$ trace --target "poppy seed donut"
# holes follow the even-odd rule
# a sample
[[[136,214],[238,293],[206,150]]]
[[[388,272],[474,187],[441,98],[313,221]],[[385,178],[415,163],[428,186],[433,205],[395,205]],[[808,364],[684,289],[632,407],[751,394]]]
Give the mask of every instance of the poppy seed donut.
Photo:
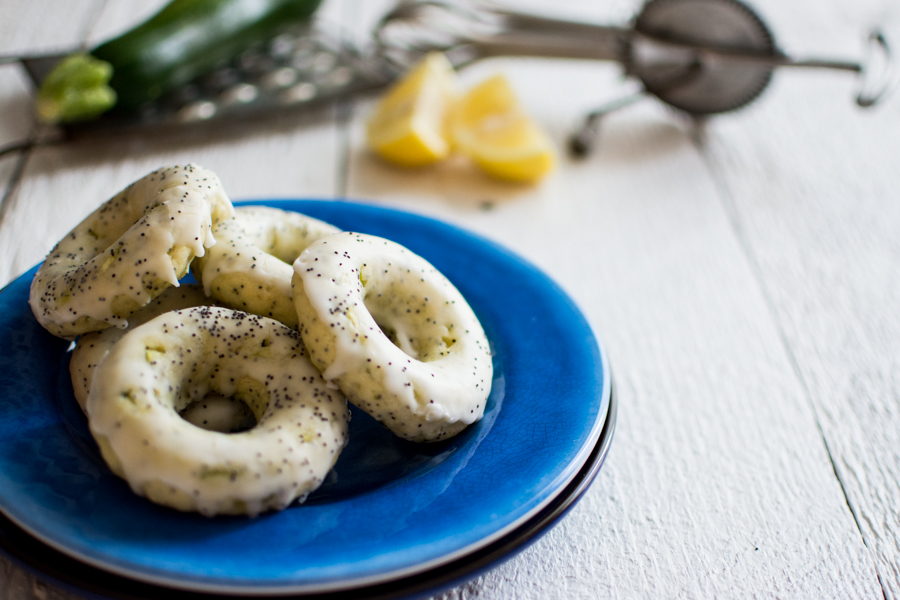
[[[55,335],[70,339],[81,334],[114,326],[127,327],[127,318],[186,274],[191,261],[216,242],[210,231],[216,223],[233,215],[233,208],[215,174],[194,164],[160,169],[135,182],[103,204],[70,232],[52,250],[36,274],[31,286],[30,304],[39,324]]]
[[[297,316],[292,302],[291,279],[293,274],[292,263],[309,244],[322,237],[341,230],[326,223],[298,213],[263,206],[236,207],[234,219],[221,222],[213,231],[218,243],[194,263],[192,269],[197,280],[203,283],[206,294],[233,308],[276,319],[292,328],[297,328]]]
[[[322,371],[325,380],[340,388],[353,404],[370,414],[398,436],[411,441],[435,441],[451,437],[482,417],[491,386],[493,369],[489,345],[479,321],[459,291],[427,261],[402,246],[378,237],[347,232],[329,236],[311,244],[294,263],[293,289],[300,330],[313,363]]]
[[[282,509],[298,498],[302,499],[320,485],[347,442],[349,414],[345,398],[326,389],[325,382],[306,356],[299,334],[274,320],[224,308],[201,307],[163,314],[126,334],[97,367],[87,405],[89,427],[111,471],[127,480],[133,491],[157,503],[184,511],[197,511],[205,515],[230,514],[256,515],[264,511]],[[201,429],[181,418],[177,411],[211,393],[243,401],[257,416],[258,425],[244,432],[227,434]]]

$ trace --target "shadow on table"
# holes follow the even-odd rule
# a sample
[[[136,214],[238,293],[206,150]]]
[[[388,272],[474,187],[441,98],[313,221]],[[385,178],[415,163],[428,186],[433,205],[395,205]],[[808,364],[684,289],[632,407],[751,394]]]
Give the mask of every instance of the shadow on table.
[[[405,168],[388,163],[365,149],[357,146],[350,150],[348,161],[349,168],[348,179],[351,183],[346,195],[353,197],[361,195],[380,197],[421,197],[438,198],[460,208],[485,210],[533,193],[539,185],[513,183],[494,179],[484,173],[468,159],[462,156],[453,156],[439,163],[419,168]]]
[[[682,148],[687,137],[692,135],[693,124],[690,119],[671,110],[667,110],[656,118],[622,118],[610,121],[601,126],[595,152],[584,161],[601,161],[607,164],[620,164],[651,160],[660,156],[673,153]]]
[[[118,130],[103,130],[78,133],[63,141],[36,148],[36,152],[46,160],[34,161],[29,167],[31,174],[46,174],[63,169],[83,169],[117,162],[127,159],[139,160],[157,155],[189,154],[213,149],[235,147],[266,139],[276,140],[280,143],[305,133],[320,130],[334,130],[338,125],[339,106],[331,104],[311,107],[302,111],[284,111],[266,115],[255,116],[232,122],[217,121],[180,126],[168,125],[153,129],[142,128]]]

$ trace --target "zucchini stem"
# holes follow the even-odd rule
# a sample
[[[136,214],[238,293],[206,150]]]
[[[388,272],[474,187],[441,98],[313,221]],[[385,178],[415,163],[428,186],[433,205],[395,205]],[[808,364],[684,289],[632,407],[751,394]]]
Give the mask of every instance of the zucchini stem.
[[[50,124],[67,123],[91,119],[112,108],[116,101],[116,93],[108,84],[114,70],[111,64],[87,54],[81,53],[71,55],[59,63],[47,77],[39,90],[36,105],[37,118],[42,122]]]

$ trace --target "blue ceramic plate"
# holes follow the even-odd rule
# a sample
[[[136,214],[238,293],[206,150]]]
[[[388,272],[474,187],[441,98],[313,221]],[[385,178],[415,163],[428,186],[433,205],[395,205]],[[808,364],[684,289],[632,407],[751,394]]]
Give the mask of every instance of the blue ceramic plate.
[[[611,385],[608,362],[580,311],[552,281],[528,263],[496,245],[440,222],[402,212],[346,202],[266,201],[261,203],[301,212],[347,229],[391,238],[428,259],[459,288],[483,323],[494,353],[494,380],[484,419],[446,443],[423,445],[400,441],[359,410],[352,411],[351,440],[325,484],[304,504],[255,518],[206,518],[162,508],[134,495],[103,463],[72,395],[68,372],[68,343],[46,333],[34,319],[26,302],[33,270],[0,292],[0,509],[11,521],[56,550],[106,571],[139,581],[187,590],[250,594],[301,594],[360,588],[421,573],[470,555],[515,530],[553,502],[582,469],[598,442],[610,402]]]

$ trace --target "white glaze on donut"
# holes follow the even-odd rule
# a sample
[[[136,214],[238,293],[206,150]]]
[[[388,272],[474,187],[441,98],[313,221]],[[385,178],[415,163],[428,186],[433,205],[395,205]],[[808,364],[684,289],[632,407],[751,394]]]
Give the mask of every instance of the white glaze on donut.
[[[297,328],[297,317],[292,301],[291,280],[293,273],[291,264],[311,242],[341,230],[326,223],[298,213],[262,206],[250,206],[235,208],[235,219],[221,222],[213,231],[218,243],[204,256],[196,260],[193,267],[196,278],[203,283],[206,294],[233,308],[273,318],[293,328]]]
[[[298,333],[271,319],[215,306],[166,313],[126,334],[98,366],[87,405],[90,428],[111,470],[127,480],[134,491],[156,502],[184,511],[192,510],[207,514],[257,514],[265,510],[282,509],[298,498],[302,499],[321,484],[347,441],[348,409],[342,396],[327,389],[318,371],[307,359]],[[199,429],[181,418],[177,411],[212,392],[244,401],[257,416],[258,426],[240,433],[226,434]]]
[[[50,253],[36,274],[31,287],[30,304],[38,322],[54,335],[67,338],[113,326],[127,327],[127,318],[170,286],[177,286],[179,278],[185,275],[192,259],[203,254],[215,241],[211,231],[214,224],[233,215],[233,208],[215,174],[194,164],[160,169],[137,181],[102,205],[69,233]]]
[[[310,245],[294,264],[294,301],[300,321],[300,330],[313,362],[321,370],[326,380],[340,388],[352,403],[372,415],[400,437],[416,441],[436,441],[456,434],[482,416],[492,381],[492,361],[488,342],[478,319],[457,289],[427,261],[396,243],[381,238],[348,232],[329,236]]]

